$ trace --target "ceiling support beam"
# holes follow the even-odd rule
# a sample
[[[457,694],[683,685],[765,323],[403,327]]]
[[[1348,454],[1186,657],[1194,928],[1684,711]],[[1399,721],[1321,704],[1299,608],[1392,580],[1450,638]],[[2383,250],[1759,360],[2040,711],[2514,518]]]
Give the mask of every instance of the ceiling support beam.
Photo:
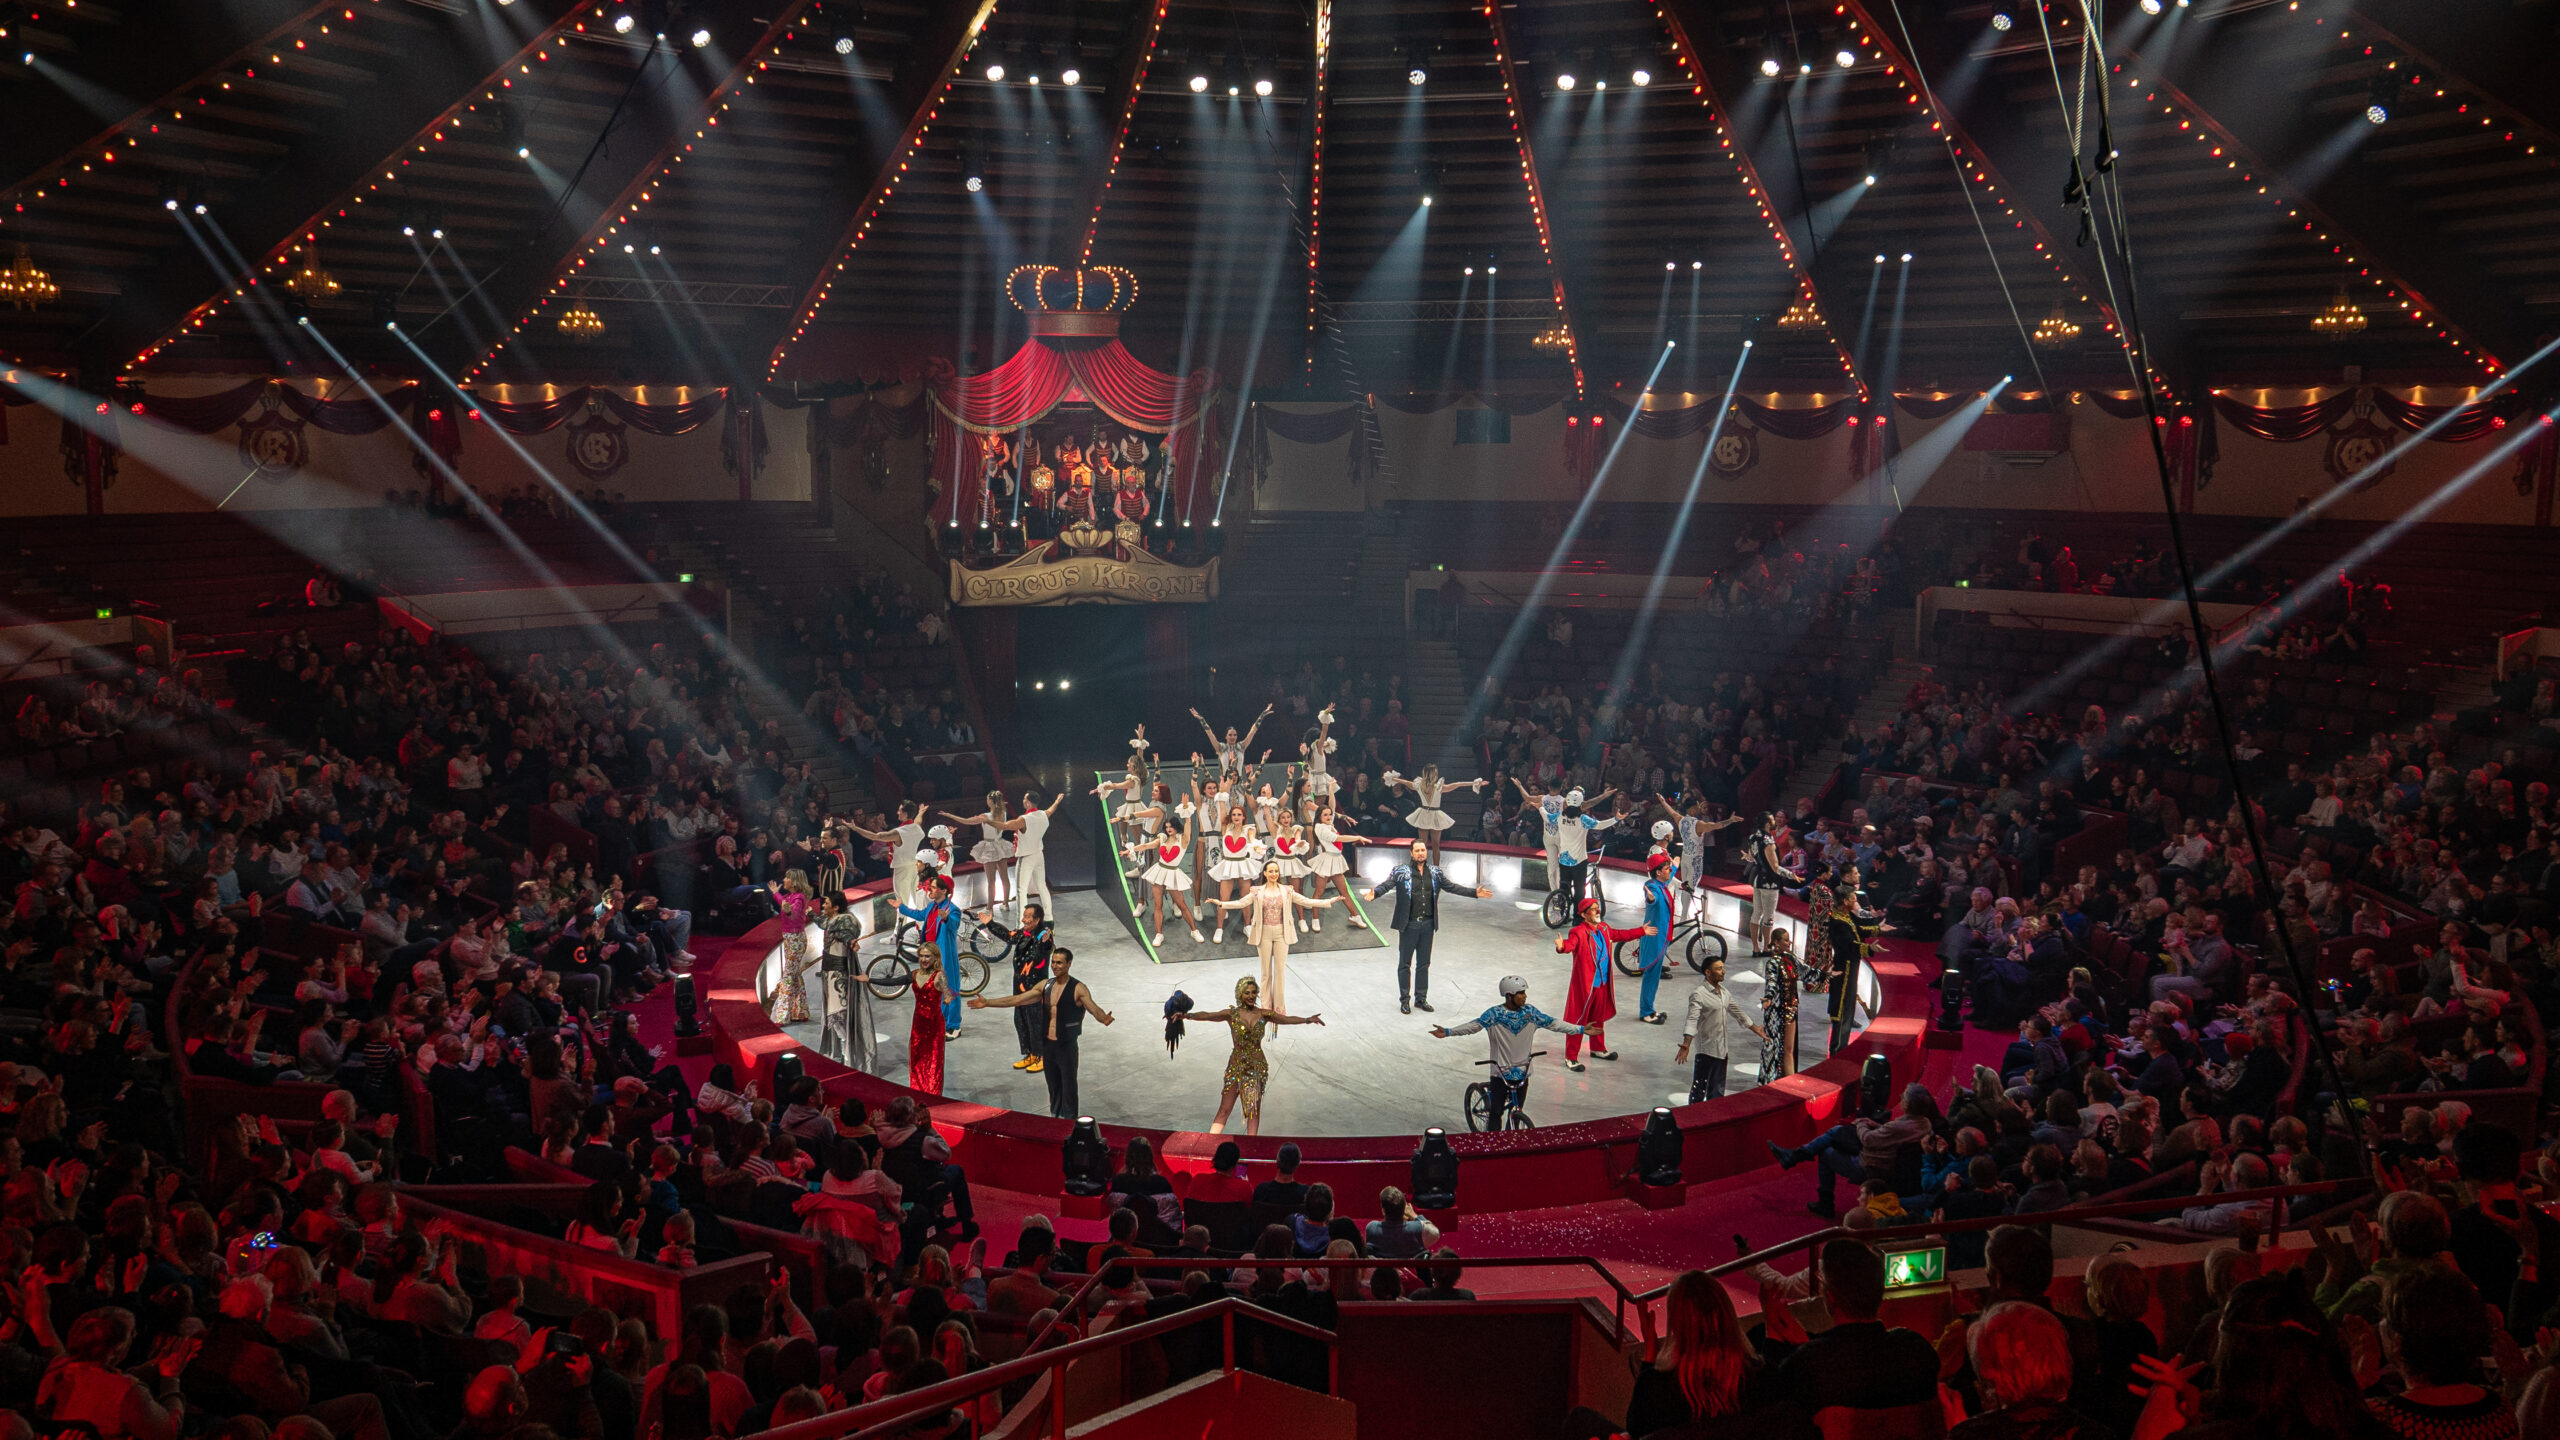
[[[899,67],[892,85],[891,107],[909,118],[895,145],[888,151],[858,202],[842,212],[831,243],[808,267],[813,277],[770,350],[765,379],[773,379],[796,341],[806,336],[834,286],[899,184],[907,166],[935,118],[957,72],[995,8],[996,0],[956,0],[937,7],[933,18]],[[811,234],[830,233],[822,218],[811,222]]]
[[[159,354],[171,342],[233,304],[241,287],[282,266],[287,252],[310,235],[325,237],[333,219],[379,185],[372,177],[397,170],[421,150],[438,127],[450,127],[483,92],[557,39],[579,14],[582,0],[538,0],[531,12],[545,22],[529,41],[490,65],[476,33],[482,21],[475,15],[440,16],[428,22],[439,28],[444,40],[388,59],[376,84],[344,112],[346,122],[299,136],[262,183],[210,215],[245,255],[263,256],[263,268],[249,275],[210,274],[199,264],[164,265],[106,310],[82,344],[85,359],[119,368]]]
[[[1136,0],[1130,26],[1119,53],[1119,75],[1110,112],[1118,117],[1107,161],[1101,172],[1089,178],[1079,212],[1087,217],[1079,245],[1078,264],[1092,262],[1103,209],[1125,154],[1128,134],[1171,0]]]
[[[1858,375],[1853,357],[1840,340],[1830,308],[1823,305],[1808,259],[1799,256],[1747,146],[1739,142],[1724,96],[1740,94],[1749,82],[1734,62],[1730,48],[1719,43],[1722,30],[1705,0],[1659,0],[1656,9],[1672,40],[1683,75],[1707,110],[1720,153],[1731,162],[1747,196],[1759,211],[1793,279],[1794,303],[1813,312],[1841,370],[1861,401],[1871,398],[1865,377]]]
[[[1500,0],[1484,0],[1482,8],[1492,34],[1510,124],[1514,132],[1523,183],[1531,208],[1557,310],[1566,339],[1566,351],[1578,400],[1587,396],[1586,374],[1582,356],[1582,334],[1576,326],[1539,176],[1528,126],[1524,122],[1522,99],[1510,40],[1501,12]]]

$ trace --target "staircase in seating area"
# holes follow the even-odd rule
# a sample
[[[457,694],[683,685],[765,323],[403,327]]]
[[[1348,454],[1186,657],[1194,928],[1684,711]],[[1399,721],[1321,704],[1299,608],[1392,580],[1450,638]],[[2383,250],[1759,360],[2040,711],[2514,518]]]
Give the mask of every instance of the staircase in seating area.
[[[1217,616],[1219,658],[1209,661],[1221,670],[1220,704],[1245,701],[1254,674],[1286,674],[1302,659],[1325,660],[1336,654],[1355,654],[1375,636],[1359,607],[1361,561],[1365,545],[1361,516],[1350,512],[1256,512],[1241,527],[1231,527],[1222,561]]]
[[[1852,734],[1869,734],[1897,719],[1903,697],[1930,674],[1930,667],[1910,657],[1906,633],[1899,630],[1894,638],[1901,655],[1887,667],[1854,708],[1850,724]],[[1841,756],[1828,742],[1816,752],[1800,756],[1800,763],[1779,791],[1776,804],[1782,814],[1792,815],[1798,799],[1818,795],[1837,770]]]
[[[1403,693],[1412,730],[1411,753],[1407,774],[1419,773],[1424,764],[1437,762],[1452,781],[1473,778],[1480,762],[1461,748],[1458,736],[1467,702],[1467,685],[1454,641],[1413,633],[1407,637]],[[1482,806],[1480,791],[1462,790],[1449,792],[1442,803],[1455,823],[1454,836],[1472,837]]]

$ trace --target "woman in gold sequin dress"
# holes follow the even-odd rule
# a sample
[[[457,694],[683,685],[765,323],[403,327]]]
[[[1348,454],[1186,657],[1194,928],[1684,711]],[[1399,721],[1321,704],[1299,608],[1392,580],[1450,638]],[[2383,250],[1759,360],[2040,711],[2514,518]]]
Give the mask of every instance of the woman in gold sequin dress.
[[[1249,975],[1236,982],[1234,1006],[1220,1011],[1193,1014],[1187,1018],[1198,1023],[1224,1021],[1229,1025],[1234,1048],[1225,1071],[1219,1108],[1209,1132],[1222,1133],[1233,1109],[1241,1097],[1248,1135],[1258,1135],[1261,1105],[1269,1070],[1262,1046],[1264,1028],[1269,1025],[1325,1024],[1321,1016],[1295,1017],[1264,1010],[1258,1004],[1260,985]]]

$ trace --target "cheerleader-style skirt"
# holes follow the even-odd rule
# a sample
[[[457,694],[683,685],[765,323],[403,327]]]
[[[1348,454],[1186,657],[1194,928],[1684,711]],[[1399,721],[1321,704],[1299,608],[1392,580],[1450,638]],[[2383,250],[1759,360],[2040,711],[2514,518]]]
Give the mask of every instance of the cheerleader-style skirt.
[[[1309,873],[1326,878],[1346,874],[1349,868],[1346,858],[1337,851],[1320,851],[1306,864]]]
[[[1012,843],[1000,840],[981,839],[973,845],[971,853],[973,859],[982,864],[992,864],[1011,860],[1015,854]]]
[[[1210,878],[1220,881],[1239,881],[1260,879],[1262,861],[1248,857],[1236,859],[1220,858],[1212,863],[1209,870]]]
[[[1311,873],[1309,864],[1304,858],[1283,855],[1274,857],[1280,869],[1280,874],[1284,880],[1292,880],[1304,878]]]
[[[1448,813],[1436,807],[1419,807],[1408,815],[1408,823],[1418,830],[1437,831],[1451,828],[1454,822]]]
[[[1170,891],[1189,891],[1192,887],[1192,881],[1186,870],[1158,862],[1150,864],[1142,873],[1140,877],[1143,881]]]

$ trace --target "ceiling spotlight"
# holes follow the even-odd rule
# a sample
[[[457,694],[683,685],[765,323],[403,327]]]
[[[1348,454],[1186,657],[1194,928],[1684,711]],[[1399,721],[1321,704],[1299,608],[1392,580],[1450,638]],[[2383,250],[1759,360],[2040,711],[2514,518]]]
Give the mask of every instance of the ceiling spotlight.
[[[1694,271],[1703,269],[1703,260],[1693,260],[1690,267]]]
[[[1081,71],[1074,66],[1070,65],[1063,70],[1060,77],[1063,84],[1071,88],[1080,84],[1081,78]]]
[[[1227,94],[1232,98],[1240,96],[1241,92],[1241,86],[1236,84],[1230,84],[1227,88]]]
[[[2160,14],[2164,8],[2162,0],[2141,0],[2140,7],[2145,14],[2156,16]]]
[[[1631,83],[1640,88],[1649,86],[1652,78],[1649,70],[1639,68],[1633,71],[1630,77]]]
[[[1465,276],[1472,277],[1475,272],[1475,267],[1471,265],[1465,267],[1463,272]]]
[[[689,37],[691,45],[697,49],[709,47],[712,40],[712,34],[708,28],[697,28]]]
[[[1433,197],[1427,194],[1421,197],[1420,204],[1423,208],[1428,208],[1432,206],[1433,202]]]
[[[1802,62],[1799,67],[1799,73],[1803,75],[1810,75],[1814,68],[1810,62]]]
[[[192,206],[192,211],[195,215],[204,216],[208,214],[208,208],[205,204],[198,202]]]
[[[1575,76],[1569,72],[1565,72],[1558,75],[1555,82],[1558,89],[1564,91],[1571,91],[1576,87],[1577,81]]]
[[[1203,93],[1208,89],[1209,79],[1205,73],[1195,73],[1188,79],[1188,87],[1194,94]]]
[[[1781,73],[1782,67],[1777,59],[1773,57],[1762,60],[1760,67],[1761,73],[1766,77],[1774,78]]]
[[[629,35],[636,26],[636,20],[632,14],[626,12],[617,15],[612,22],[612,27],[615,33],[622,35]]]
[[[2367,120],[2374,125],[2380,125],[2386,122],[2389,117],[2387,108],[2378,102],[2368,106],[2364,113]]]
[[[1001,82],[1006,76],[1006,67],[999,61],[989,62],[983,71],[984,77],[988,82]]]
[[[172,197],[164,200],[164,208],[174,212],[179,209],[180,202],[176,198]]]
[[[1407,76],[1409,85],[1420,86],[1424,84],[1428,78],[1426,69],[1418,64],[1408,69]]]
[[[1844,48],[1835,53],[1835,61],[1841,69],[1853,68],[1857,61],[1857,57],[1854,51]]]
[[[404,224],[401,231],[405,237],[414,237],[417,232],[414,225]],[[175,209],[177,203],[173,200],[168,202],[169,208]]]
[[[531,159],[531,153],[529,146],[519,145],[515,152],[518,158],[523,159]]]
[[[653,243],[649,248],[649,253],[653,256],[657,256],[662,254],[662,249],[660,245]],[[442,232],[437,232],[440,237]]]
[[[628,254],[636,254],[636,245],[631,242],[625,242],[622,247],[623,253]]]
[[[1863,183],[1867,186],[1872,187],[1878,183],[1878,177],[1874,174],[1870,173],[1863,177]]]
[[[1498,267],[1489,264],[1486,268],[1486,272],[1489,277],[1498,274]]]
[[[1042,77],[1036,72],[1026,76],[1025,81],[1028,86],[1037,88],[1041,83]]]
[[[1605,90],[1607,83],[1605,79],[1601,79],[1594,82],[1594,90]]]
[[[1995,12],[1991,17],[1990,22],[1992,27],[1995,31],[2005,33],[2012,29],[2014,22],[2013,17],[2006,12]]]
[[[849,56],[853,54],[856,48],[856,39],[850,32],[838,34],[834,41],[834,51],[841,56]]]
[[[966,177],[964,184],[965,189],[970,193],[981,193],[984,188],[984,182],[981,176],[973,174]]]
[[[1874,258],[1874,264],[1881,265],[1886,263],[1887,259],[1886,255],[1879,253]]]
[[[1676,262],[1667,260],[1664,264],[1664,269],[1668,272],[1676,269]]]
[[[1253,88],[1257,96],[1267,98],[1274,93],[1274,82],[1266,77],[1255,81]]]
[[[1901,263],[1908,263],[1913,259],[1913,255],[1909,252],[1903,252],[1900,257]]]

